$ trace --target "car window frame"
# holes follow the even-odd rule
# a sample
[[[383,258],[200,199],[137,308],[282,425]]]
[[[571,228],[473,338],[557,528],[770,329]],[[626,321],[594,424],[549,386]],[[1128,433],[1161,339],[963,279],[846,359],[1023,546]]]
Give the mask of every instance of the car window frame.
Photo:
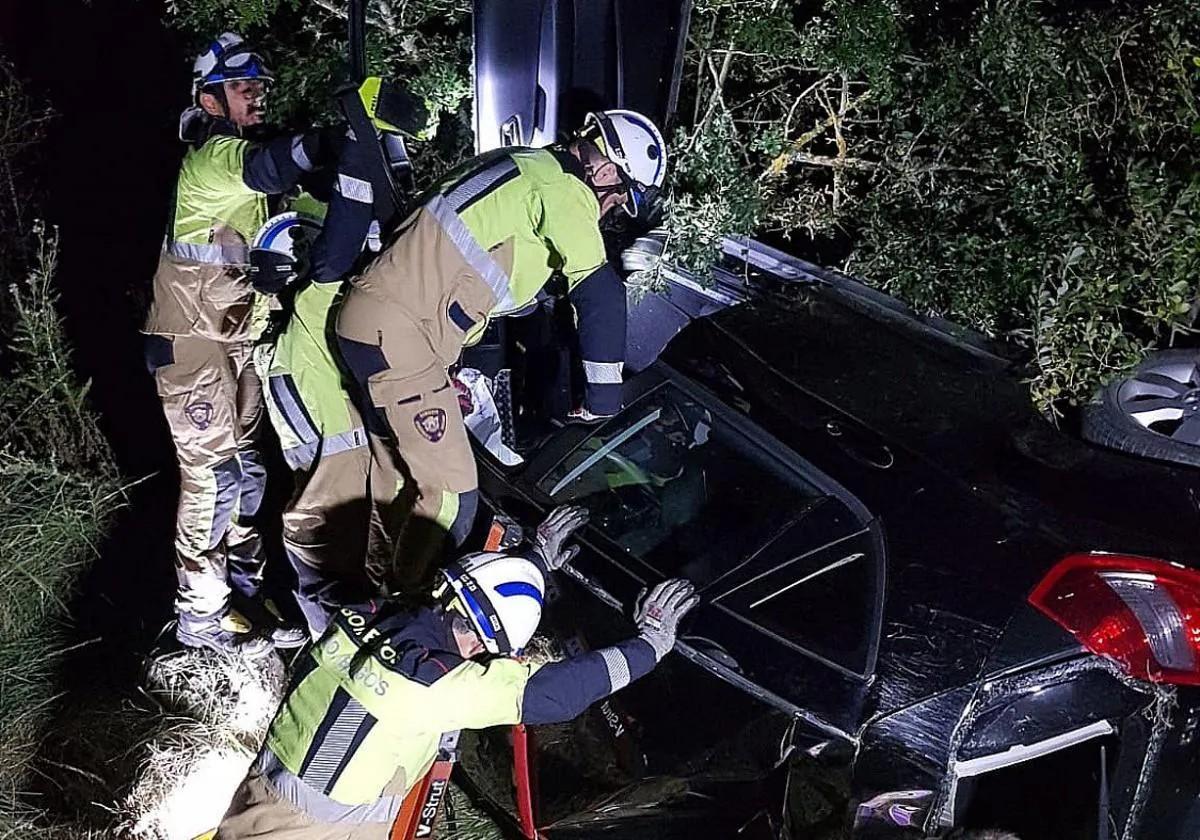
[[[524,493],[549,509],[557,502],[538,486],[586,440],[616,420],[628,420],[637,410],[638,403],[663,387],[674,386],[701,405],[781,467],[794,473],[826,495],[843,503],[859,524],[859,528],[826,544],[812,547],[808,554],[867,533],[870,539],[876,584],[874,598],[868,606],[867,651],[862,674],[828,658],[721,603],[721,599],[757,579],[776,572],[793,563],[794,557],[768,569],[745,575],[754,558],[753,552],[709,584],[705,592],[706,603],[792,650],[861,684],[869,681],[875,672],[882,630],[887,581],[887,547],[878,518],[849,490],[747,416],[725,404],[718,396],[661,360],[626,383],[627,405],[616,417],[598,426],[567,427],[567,433],[556,435],[551,443],[524,464],[519,480]],[[642,584],[661,577],[661,573],[642,557],[631,552],[618,553],[635,564],[620,562],[607,551],[609,561]],[[590,525],[589,533],[619,548],[613,538]],[[719,591],[712,588],[719,583]]]

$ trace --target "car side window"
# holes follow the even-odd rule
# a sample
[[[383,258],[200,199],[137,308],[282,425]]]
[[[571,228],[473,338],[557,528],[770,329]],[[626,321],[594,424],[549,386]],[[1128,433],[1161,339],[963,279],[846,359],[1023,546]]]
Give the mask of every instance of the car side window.
[[[538,487],[557,503],[572,502],[584,505],[592,514],[592,524],[627,551],[665,575],[686,575],[701,587],[717,579],[748,557],[748,553],[768,540],[825,493],[785,466],[694,397],[670,383],[657,388],[584,441],[538,482]]]
[[[583,441],[541,478],[536,486],[556,503],[574,502],[589,508],[592,525],[627,552],[664,577],[684,576],[696,583],[708,605],[765,632],[774,640],[852,676],[865,678],[873,668],[881,614],[884,552],[866,508],[838,484],[786,450],[771,451],[768,438],[747,431],[736,414],[712,408],[670,381],[654,389]]]

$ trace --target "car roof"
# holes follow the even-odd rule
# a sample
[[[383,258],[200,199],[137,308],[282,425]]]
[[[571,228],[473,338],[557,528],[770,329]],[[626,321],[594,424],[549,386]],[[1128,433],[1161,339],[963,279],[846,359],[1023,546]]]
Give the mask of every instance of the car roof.
[[[934,473],[1000,505],[1024,498],[1039,506],[1041,524],[1077,548],[1138,551],[1195,563],[1194,532],[1200,521],[1200,472],[1103,450],[1054,427],[1034,410],[1017,368],[1008,360],[930,332],[905,319],[883,318],[850,295],[817,285],[774,290],[691,324],[667,347],[664,361],[744,406],[750,415],[795,449],[805,449],[811,443],[811,427],[801,422],[769,422],[770,415],[804,414],[839,424],[869,450],[883,446],[926,480]]]

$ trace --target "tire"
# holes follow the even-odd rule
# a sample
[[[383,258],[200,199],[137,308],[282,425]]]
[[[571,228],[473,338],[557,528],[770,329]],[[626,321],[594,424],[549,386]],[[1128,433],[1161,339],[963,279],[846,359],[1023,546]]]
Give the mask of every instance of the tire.
[[[1149,459],[1200,467],[1200,350],[1169,350],[1151,354],[1130,376],[1114,381],[1100,390],[1091,404],[1085,407],[1082,419],[1082,434],[1085,439],[1096,444]]]

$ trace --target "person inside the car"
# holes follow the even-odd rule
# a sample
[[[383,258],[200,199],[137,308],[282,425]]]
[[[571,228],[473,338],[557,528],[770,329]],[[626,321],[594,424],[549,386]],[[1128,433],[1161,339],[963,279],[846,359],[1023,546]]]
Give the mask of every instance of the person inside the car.
[[[690,582],[679,578],[663,581],[642,598],[633,616],[637,634],[617,644],[538,667],[519,658],[541,620],[546,573],[564,567],[579,549],[566,541],[588,518],[582,507],[556,508],[538,529],[533,549],[523,555],[488,552],[472,554],[442,569],[428,605],[414,609],[388,599],[342,608],[318,643],[302,656],[261,752],[235,794],[216,834],[220,840],[255,838],[386,840],[407,793],[431,769],[442,733],[523,722],[543,724],[570,720],[598,701],[651,671],[673,647],[679,621],[699,601]]]
[[[589,438],[562,462],[572,475],[562,498],[585,503],[601,527],[624,548],[640,556],[666,540],[679,529],[693,529],[707,500],[704,449],[709,440],[713,422],[708,411],[694,402],[648,403],[644,414],[634,413],[639,431],[631,437],[623,429],[605,430]]]

